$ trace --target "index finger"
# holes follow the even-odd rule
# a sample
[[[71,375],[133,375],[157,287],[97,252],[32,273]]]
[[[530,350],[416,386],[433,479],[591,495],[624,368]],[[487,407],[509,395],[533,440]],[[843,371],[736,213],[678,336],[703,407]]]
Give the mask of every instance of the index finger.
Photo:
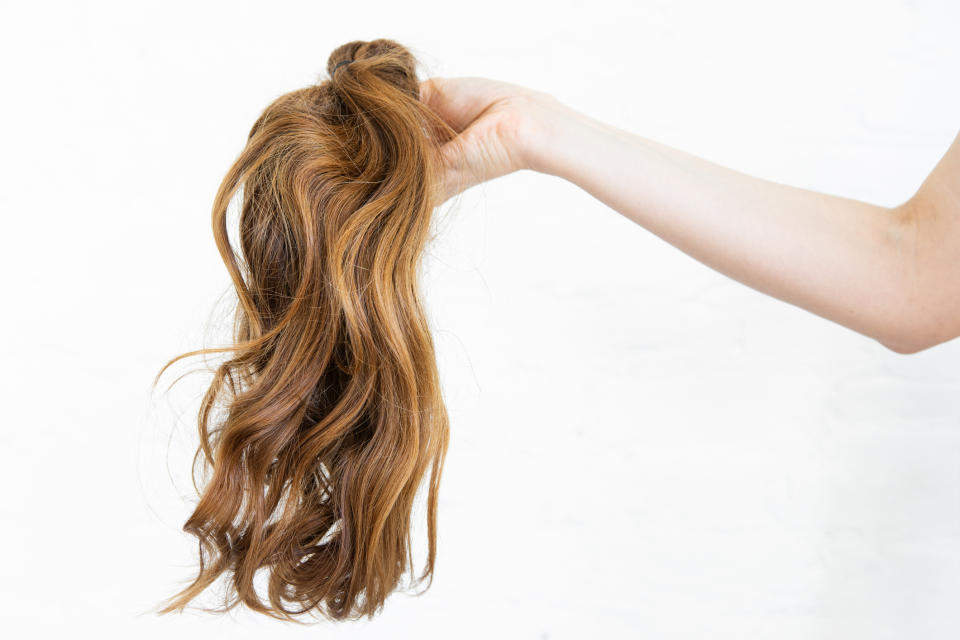
[[[420,82],[421,101],[434,111],[456,131],[461,132],[483,112],[497,97],[492,83],[482,78],[458,78],[432,77]]]

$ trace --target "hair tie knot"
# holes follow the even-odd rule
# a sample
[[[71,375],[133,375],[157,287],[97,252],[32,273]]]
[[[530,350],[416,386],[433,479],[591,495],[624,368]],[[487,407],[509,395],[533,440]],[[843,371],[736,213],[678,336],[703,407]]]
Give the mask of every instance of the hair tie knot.
[[[336,64],[331,71],[330,75],[331,75],[332,78],[334,74],[339,67],[343,65],[349,64],[353,62],[353,60],[349,60],[345,61],[342,61]]]

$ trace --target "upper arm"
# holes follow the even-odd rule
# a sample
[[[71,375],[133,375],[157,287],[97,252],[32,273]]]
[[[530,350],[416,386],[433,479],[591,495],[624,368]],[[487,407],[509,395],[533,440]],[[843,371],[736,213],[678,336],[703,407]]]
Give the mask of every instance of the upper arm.
[[[898,208],[905,228],[904,258],[907,277],[902,312],[898,322],[903,328],[898,332],[902,337],[902,344],[886,345],[897,352],[911,353],[925,349],[960,336],[960,133],[946,153],[910,200]]]

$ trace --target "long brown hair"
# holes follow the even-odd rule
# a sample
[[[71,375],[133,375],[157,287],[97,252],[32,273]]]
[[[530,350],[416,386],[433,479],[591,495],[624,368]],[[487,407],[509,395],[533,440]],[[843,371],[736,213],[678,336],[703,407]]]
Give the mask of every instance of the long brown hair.
[[[241,603],[256,611],[287,620],[309,611],[333,620],[373,617],[413,563],[410,529],[413,500],[429,468],[430,476],[426,510],[428,551],[425,567],[413,583],[432,582],[435,559],[438,486],[448,442],[448,418],[441,393],[433,344],[418,290],[420,256],[429,236],[432,211],[440,203],[442,171],[439,147],[457,134],[420,100],[415,58],[404,46],[386,39],[345,43],[329,56],[326,81],[281,96],[268,106],[253,126],[244,149],[226,175],[216,195],[212,215],[214,237],[237,294],[233,345],[188,352],[170,360],[158,373],[153,385],[171,364],[189,356],[218,352],[231,354],[215,371],[197,414],[200,443],[195,456],[211,474],[183,530],[198,538],[200,569],[192,583],[167,601],[160,614],[182,609],[223,574],[230,576],[224,606],[210,611],[225,611]],[[242,191],[237,252],[230,243],[227,226],[228,205]],[[268,569],[266,600],[258,594],[253,580],[260,569]]]

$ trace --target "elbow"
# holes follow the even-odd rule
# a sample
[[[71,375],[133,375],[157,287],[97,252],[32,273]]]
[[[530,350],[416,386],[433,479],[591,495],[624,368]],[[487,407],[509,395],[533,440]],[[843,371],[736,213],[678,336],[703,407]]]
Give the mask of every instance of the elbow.
[[[892,352],[902,355],[912,355],[926,350],[941,343],[943,341],[936,341],[902,340],[898,341],[882,340],[877,340],[880,344]]]
[[[899,284],[891,289],[896,299],[887,308],[887,320],[876,338],[881,345],[897,354],[906,355],[919,353],[957,337],[957,322],[951,309],[956,306],[944,298],[943,285],[939,278],[932,275],[921,260],[921,246],[920,229],[927,224],[928,208],[919,205],[916,197],[893,210],[896,220],[894,236],[900,261]]]
[[[876,338],[881,345],[897,354],[908,355],[919,353],[949,341],[957,336],[956,327],[951,323],[937,321],[934,316],[924,314],[911,320],[901,321],[896,327],[885,333],[883,338]]]

